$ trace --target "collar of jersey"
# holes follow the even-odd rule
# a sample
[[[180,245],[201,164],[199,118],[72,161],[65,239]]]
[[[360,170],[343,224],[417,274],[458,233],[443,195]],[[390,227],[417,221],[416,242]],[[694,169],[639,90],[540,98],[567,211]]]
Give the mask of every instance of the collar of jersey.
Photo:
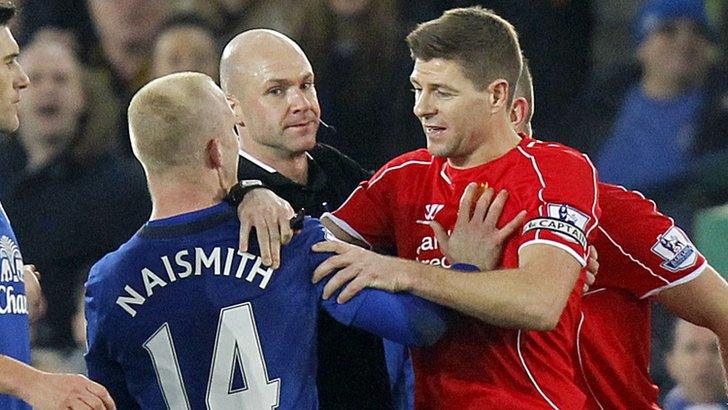
[[[533,139],[525,134],[520,132],[521,141],[516,146],[499,157],[483,164],[477,165],[467,168],[459,168],[451,166],[447,160],[443,159],[440,176],[450,185],[457,181],[472,179],[473,174],[480,174],[483,170],[488,168],[499,162],[505,158],[516,154],[518,147],[522,147],[528,145]]]
[[[225,201],[210,207],[191,212],[160,219],[149,221],[142,226],[138,233],[140,237],[155,238],[167,238],[181,236],[206,230],[231,220],[236,214],[235,209]]]

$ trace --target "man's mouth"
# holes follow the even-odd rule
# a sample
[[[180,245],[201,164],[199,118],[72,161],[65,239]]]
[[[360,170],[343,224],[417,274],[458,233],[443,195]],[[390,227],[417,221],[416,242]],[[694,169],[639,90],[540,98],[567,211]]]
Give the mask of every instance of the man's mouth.
[[[442,126],[434,125],[423,125],[424,130],[426,134],[427,135],[436,137],[442,135],[447,128]]]

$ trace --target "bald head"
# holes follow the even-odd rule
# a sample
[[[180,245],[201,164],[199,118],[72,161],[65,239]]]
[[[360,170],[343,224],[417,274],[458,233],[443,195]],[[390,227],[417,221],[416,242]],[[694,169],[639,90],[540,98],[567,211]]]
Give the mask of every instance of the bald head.
[[[314,74],[310,63],[301,49],[294,41],[282,34],[271,30],[258,29],[245,32],[235,37],[224,49],[220,66],[221,86],[227,94],[235,97],[239,103],[234,107],[238,120],[238,129],[243,150],[272,162],[294,158],[300,158],[315,145],[320,116],[320,109],[314,85]]]
[[[143,165],[148,175],[175,172],[182,168],[194,169],[204,167],[204,152],[209,141],[218,137],[235,152],[236,140],[232,130],[235,120],[223,93],[208,76],[198,73],[185,72],[164,76],[149,83],[136,93],[131,101],[128,111],[130,135],[134,153]]]
[[[279,69],[284,65],[299,65],[311,72],[311,66],[305,54],[298,44],[284,34],[268,29],[254,29],[239,34],[228,43],[223,52],[220,64],[220,79],[222,88],[226,93],[238,96],[244,92],[244,87],[249,79],[263,75],[268,71]]]

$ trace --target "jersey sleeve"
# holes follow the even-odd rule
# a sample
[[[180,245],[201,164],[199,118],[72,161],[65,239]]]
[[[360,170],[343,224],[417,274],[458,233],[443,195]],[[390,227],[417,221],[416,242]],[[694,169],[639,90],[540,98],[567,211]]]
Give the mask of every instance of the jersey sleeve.
[[[85,304],[85,316],[87,324],[87,351],[84,356],[89,378],[105,387],[115,402],[118,409],[136,409],[140,408],[129,391],[126,382],[124,374],[119,363],[113,359],[111,352],[106,341],[108,337],[104,328],[105,319],[102,307],[103,296],[101,290],[101,284],[96,281],[96,265],[92,270],[86,287]]]
[[[369,179],[360,183],[344,203],[333,213],[325,213],[322,218],[327,218],[350,235],[366,243],[372,248],[389,248],[395,244],[391,207],[394,199],[390,191],[396,190],[397,182],[397,174],[388,171],[396,169],[396,165],[390,163],[380,169]]]
[[[425,346],[433,344],[440,338],[445,331],[451,315],[445,308],[408,293],[391,293],[376,289],[365,289],[346,303],[340,304],[336,302],[337,293],[327,300],[321,299],[321,306],[333,318],[344,325],[356,327],[398,343],[410,346]],[[321,263],[334,254],[328,253],[321,253],[311,252],[309,258],[309,266],[311,273]],[[320,226],[322,234],[309,243],[309,249],[314,243],[327,239],[333,239],[333,235],[326,233],[324,226]],[[333,274],[317,284],[317,292],[322,295],[324,287]]]
[[[648,200],[638,192],[629,191],[621,187],[600,184],[600,202],[604,217],[600,224],[599,233],[603,236],[599,242],[611,247],[614,252],[613,260],[621,259],[626,265],[619,268],[621,286],[640,298],[650,297],[665,289],[685,283],[699,276],[708,265],[703,255],[699,252],[685,232],[675,225],[673,220],[659,211],[655,203]]]
[[[524,191],[520,193],[525,200],[527,214],[525,223],[519,239],[519,251],[532,244],[547,244],[563,250],[571,255],[584,267],[586,263],[589,242],[594,237],[600,214],[598,199],[596,170],[586,156],[570,149],[554,147],[552,149],[542,148],[529,152],[526,148],[521,151],[531,165],[531,182],[525,184],[529,192]]]

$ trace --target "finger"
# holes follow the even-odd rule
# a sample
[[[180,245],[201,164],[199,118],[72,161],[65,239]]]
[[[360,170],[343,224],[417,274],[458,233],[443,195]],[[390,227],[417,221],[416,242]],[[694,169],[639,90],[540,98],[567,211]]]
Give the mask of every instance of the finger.
[[[477,200],[475,208],[472,219],[479,222],[483,221],[489,208],[494,193],[493,189],[489,188],[485,188],[483,192]]]
[[[449,237],[446,232],[442,225],[435,221],[430,221],[429,224],[432,229],[436,239],[443,254],[447,256],[448,254],[449,241]]]
[[[507,238],[520,228],[525,220],[527,213],[525,210],[522,210],[510,221],[501,229],[499,231],[501,238]]]
[[[94,394],[87,390],[82,392],[80,396],[80,400],[84,402],[88,406],[93,409],[98,410],[104,410],[105,406],[102,400]]]
[[[337,269],[344,268],[352,263],[348,257],[341,255],[337,255],[329,258],[320,264],[314,271],[312,277],[312,283],[316,284],[317,283]]]
[[[327,241],[318,242],[311,247],[314,252],[333,252],[339,254],[343,254],[349,251],[353,250],[354,246],[340,241],[327,240]]]
[[[489,226],[495,228],[497,225],[497,223],[501,216],[506,202],[508,197],[508,192],[505,190],[500,190],[493,201],[490,205],[488,212],[483,221]]]
[[[273,223],[267,223],[268,231],[269,232],[270,250],[271,263],[270,265],[273,269],[277,269],[280,264],[280,250],[281,246],[280,229],[278,225],[278,221],[274,219]]]
[[[116,409],[115,403],[110,395],[106,389],[102,386],[94,382],[90,382],[86,387],[88,391],[89,391],[99,398],[103,402],[106,409],[111,410]]]
[[[251,227],[248,221],[239,215],[240,221],[240,234],[239,247],[241,252],[247,252],[248,248],[248,242],[251,231]]]
[[[589,256],[594,258],[594,259],[598,260],[598,253],[596,247],[595,247],[592,245],[590,245],[589,248]]]
[[[588,292],[589,288],[589,287],[590,286],[585,283],[582,288],[583,292],[581,293],[585,293]]]
[[[324,299],[328,299],[334,294],[343,286],[349,282],[356,277],[359,273],[359,269],[352,266],[348,266],[339,271],[331,277],[324,287],[322,298]]]
[[[263,264],[267,266],[271,266],[272,262],[271,257],[270,238],[268,228],[264,221],[259,221],[254,224],[261,258],[263,260]]]
[[[290,219],[284,216],[285,217],[280,217],[278,222],[280,229],[280,243],[283,245],[287,245],[291,240],[293,236],[293,231],[289,223]]]
[[[596,276],[592,273],[588,271],[586,273],[586,278],[585,285],[588,287],[592,286],[594,283],[596,279]]]
[[[337,298],[337,303],[342,304],[346,303],[368,286],[368,278],[362,276],[358,276],[349,282],[339,295]]]
[[[79,397],[72,399],[71,401],[67,407],[68,409],[75,410],[95,410],[91,406],[86,403]]]
[[[477,184],[473,183],[469,183],[466,188],[462,196],[460,201],[456,223],[456,227],[462,225],[466,223],[470,220],[470,214],[472,201],[476,190]]]
[[[591,275],[595,278],[598,272],[599,268],[599,262],[590,255],[587,260],[587,275]],[[592,279],[592,283],[589,284],[592,285],[595,279]]]

